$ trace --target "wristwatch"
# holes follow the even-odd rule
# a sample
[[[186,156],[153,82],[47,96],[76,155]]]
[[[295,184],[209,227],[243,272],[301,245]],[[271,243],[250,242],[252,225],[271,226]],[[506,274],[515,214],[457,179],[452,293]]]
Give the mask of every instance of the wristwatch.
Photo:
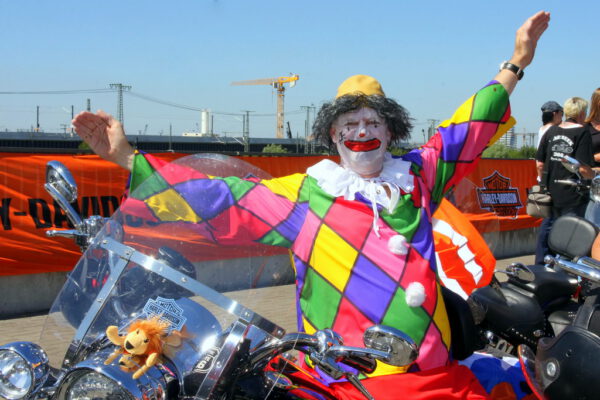
[[[518,81],[522,79],[524,75],[524,70],[522,69],[518,66],[507,61],[503,61],[500,66],[500,70],[506,69],[516,74]]]

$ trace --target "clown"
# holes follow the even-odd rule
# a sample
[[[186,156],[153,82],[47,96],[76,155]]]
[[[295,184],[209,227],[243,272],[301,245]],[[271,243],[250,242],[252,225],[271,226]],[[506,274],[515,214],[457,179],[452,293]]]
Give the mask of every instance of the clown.
[[[183,208],[204,216],[197,223],[218,224],[223,214],[237,212],[236,218],[225,218],[232,233],[236,231],[234,220],[253,236],[250,241],[289,248],[293,256],[296,272],[299,330],[312,333],[316,330],[330,328],[343,336],[346,345],[362,345],[362,333],[373,324],[389,325],[404,331],[419,345],[419,358],[409,369],[379,363],[374,373],[362,382],[376,399],[487,398],[487,394],[469,369],[456,363],[450,351],[450,327],[440,287],[433,244],[432,215],[448,191],[470,172],[488,143],[508,130],[515,122],[510,116],[509,96],[532,59],[539,39],[549,23],[549,13],[539,12],[527,20],[518,30],[512,59],[504,63],[492,82],[486,85],[460,107],[450,120],[443,122],[437,132],[425,146],[400,157],[394,157],[385,150],[390,144],[409,137],[411,122],[406,110],[386,95],[377,79],[364,75],[352,76],[342,83],[334,100],[323,105],[313,126],[313,135],[324,143],[336,148],[341,158],[341,166],[326,159],[307,169],[306,173],[260,181],[207,177],[194,180],[193,195],[182,194],[181,199],[197,197],[201,193],[224,204],[212,203],[210,216],[197,200]],[[120,123],[106,113],[82,112],[72,121],[76,131],[97,154],[132,171],[131,187],[135,188],[161,164],[159,160],[133,151],[127,141]],[[334,381],[322,374],[336,396],[342,398],[362,398],[354,387],[345,381]],[[134,198],[127,201],[143,206],[145,198]],[[214,240],[219,243],[219,232],[216,228]]]
[[[342,160],[342,166],[346,169],[353,171],[364,178],[378,177],[382,170],[382,162],[389,144],[408,137],[408,133],[412,127],[408,114],[404,108],[391,99],[386,98],[380,84],[374,78],[363,75],[357,75],[348,79],[340,85],[335,102],[323,105],[319,113],[314,128],[315,133],[323,141],[331,145],[333,142]]]

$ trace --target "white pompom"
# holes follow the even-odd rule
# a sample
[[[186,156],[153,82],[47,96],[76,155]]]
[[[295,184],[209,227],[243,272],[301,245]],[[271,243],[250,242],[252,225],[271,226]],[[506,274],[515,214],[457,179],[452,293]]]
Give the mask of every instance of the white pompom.
[[[426,297],[425,292],[424,286],[419,282],[413,282],[408,285],[405,293],[406,299],[407,304],[411,307],[417,307],[421,306],[424,302]]]
[[[406,255],[408,252],[408,247],[406,239],[403,235],[398,234],[391,237],[388,241],[388,248],[391,253],[398,255]]]

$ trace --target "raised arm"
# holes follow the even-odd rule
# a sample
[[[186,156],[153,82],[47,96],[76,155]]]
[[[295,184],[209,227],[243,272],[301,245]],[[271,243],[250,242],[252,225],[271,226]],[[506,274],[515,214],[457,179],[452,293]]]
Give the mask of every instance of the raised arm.
[[[512,57],[508,60],[511,64],[515,65],[523,70],[531,64],[534,56],[538,41],[548,26],[550,18],[549,12],[540,11],[525,21],[525,23],[517,30],[514,49]],[[510,96],[518,81],[516,74],[507,69],[503,69],[498,73],[494,79],[503,85]]]
[[[128,142],[121,123],[110,115],[100,110],[96,113],[86,112],[79,113],[72,121],[73,126],[76,132],[90,147],[97,155],[108,161],[115,163],[131,172],[133,166],[134,150]]]
[[[436,134],[419,150],[422,168],[422,175],[427,183],[427,189],[431,192],[433,203],[439,203],[443,195],[474,169],[477,161],[486,147],[502,136],[515,122],[511,115],[509,96],[517,83],[518,77],[513,71],[503,69],[496,75],[495,80],[484,87],[460,106],[451,118],[441,123]],[[548,26],[549,14],[545,12],[540,12],[529,18],[517,31],[513,55],[509,61],[521,68],[529,65],[532,61],[539,38]]]

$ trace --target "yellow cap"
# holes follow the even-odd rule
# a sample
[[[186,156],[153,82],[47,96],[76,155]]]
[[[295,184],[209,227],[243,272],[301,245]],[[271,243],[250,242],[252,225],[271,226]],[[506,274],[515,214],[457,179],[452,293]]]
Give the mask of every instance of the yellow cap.
[[[385,96],[385,95],[379,82],[373,77],[365,75],[355,75],[348,78],[339,86],[336,99],[342,96],[350,94],[359,94],[361,93],[365,95],[378,95]]]

